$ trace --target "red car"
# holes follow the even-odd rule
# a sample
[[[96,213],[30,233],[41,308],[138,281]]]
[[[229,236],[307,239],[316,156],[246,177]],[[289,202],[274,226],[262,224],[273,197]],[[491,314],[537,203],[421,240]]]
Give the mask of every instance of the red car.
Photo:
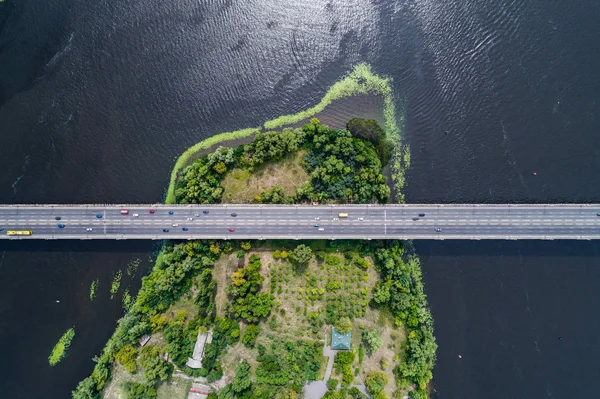
[[[150,214],[154,214],[155,212],[155,210],[151,209],[149,211]]]
[[[122,214],[126,215],[130,212],[126,209],[121,209],[120,212]]]
[[[233,232],[236,230],[233,228],[229,228],[228,230],[229,232]]]

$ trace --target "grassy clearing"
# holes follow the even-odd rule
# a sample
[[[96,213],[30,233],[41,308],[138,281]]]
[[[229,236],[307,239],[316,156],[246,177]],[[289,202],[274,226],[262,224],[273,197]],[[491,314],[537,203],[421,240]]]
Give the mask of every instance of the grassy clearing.
[[[228,173],[222,183],[224,190],[222,202],[226,203],[249,203],[264,190],[269,190],[277,185],[281,186],[286,197],[295,195],[297,187],[308,181],[309,177],[301,164],[305,151],[300,151],[294,154],[291,154],[276,162],[270,162],[263,165],[255,172],[251,174],[245,170],[239,169],[235,169]]]
[[[52,351],[48,359],[51,366],[53,366],[60,362],[64,358],[73,338],[75,337],[75,332],[73,328],[69,328],[63,335],[59,340],[52,350]]]
[[[192,381],[184,378],[173,377],[166,382],[159,385],[157,391],[157,399],[187,399],[189,391],[192,386]]]
[[[400,127],[403,123],[402,119],[398,120],[396,116],[395,107],[390,78],[383,78],[373,73],[369,64],[362,63],[355,66],[351,72],[345,77],[331,86],[318,104],[308,109],[293,115],[286,115],[264,122],[264,128],[271,130],[294,124],[311,117],[322,111],[335,100],[351,96],[365,94],[376,94],[384,97],[384,110],[385,128],[388,138],[396,144],[397,152],[396,157],[406,156],[410,157],[410,152],[405,152],[409,147],[400,145]],[[175,185],[180,172],[199,151],[204,150],[222,142],[244,138],[261,131],[261,127],[242,129],[237,131],[219,134],[202,141],[187,149],[178,159],[172,171],[165,202],[170,205],[176,202],[175,193]],[[396,177],[394,182],[404,184],[404,180]],[[398,186],[398,192],[403,187]]]

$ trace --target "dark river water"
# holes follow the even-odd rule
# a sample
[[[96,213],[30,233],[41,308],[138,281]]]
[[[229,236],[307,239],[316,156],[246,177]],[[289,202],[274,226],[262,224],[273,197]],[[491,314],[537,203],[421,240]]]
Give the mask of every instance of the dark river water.
[[[590,0],[572,1],[298,0],[108,1],[86,0],[5,0],[0,8],[0,203],[156,202],[162,199],[175,158],[189,145],[218,132],[259,125],[264,120],[315,105],[328,87],[358,62],[369,62],[375,71],[392,77],[400,114],[405,114],[405,136],[412,148],[412,165],[407,180],[406,197],[409,202],[600,202],[600,53],[599,2]],[[590,242],[417,242],[440,347],[434,377],[435,398],[596,398],[599,367],[600,245]],[[0,243],[0,398],[68,397],[70,390],[93,369],[92,357],[99,352],[122,312],[119,298],[110,301],[108,290],[113,273],[135,258],[144,260],[135,277],[123,276],[123,286],[135,292],[156,248],[149,242],[78,243]],[[77,333],[67,359],[50,369],[46,358],[60,334],[73,325]],[[98,277],[101,286],[96,301],[89,302],[89,284]]]

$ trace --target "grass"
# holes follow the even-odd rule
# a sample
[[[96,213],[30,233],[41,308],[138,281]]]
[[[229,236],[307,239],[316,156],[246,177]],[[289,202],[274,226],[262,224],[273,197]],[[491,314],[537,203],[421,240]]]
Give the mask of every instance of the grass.
[[[89,297],[92,302],[95,298],[96,298],[98,286],[99,286],[99,279],[95,279],[91,284],[90,286],[90,290]]]
[[[277,185],[281,186],[286,197],[295,195],[297,187],[308,181],[309,177],[301,164],[305,151],[300,151],[289,155],[278,161],[264,164],[255,172],[251,174],[245,170],[239,169],[234,169],[228,173],[222,183],[224,190],[222,201],[225,203],[249,203],[264,190],[269,190]]]
[[[63,335],[59,340],[52,350],[52,351],[48,359],[51,366],[53,366],[57,364],[64,358],[73,338],[74,338],[75,334],[74,328],[69,328]]]
[[[110,290],[111,298],[112,300],[114,297],[120,287],[121,282],[122,272],[121,270],[118,270],[115,274],[112,281]]]
[[[159,384],[157,391],[157,399],[187,399],[189,391],[192,386],[192,381],[184,378],[173,377],[166,382]]]
[[[400,145],[400,126],[404,123],[402,119],[398,120],[396,116],[394,100],[390,78],[383,78],[373,73],[369,64],[362,63],[354,66],[353,70],[345,77],[331,86],[317,105],[292,115],[286,115],[264,122],[264,128],[269,130],[279,128],[296,123],[309,118],[322,111],[334,101],[351,96],[365,94],[374,94],[381,95],[384,100],[384,109],[385,129],[389,139],[395,144],[396,152],[394,157],[410,157],[407,145]],[[176,182],[180,172],[199,151],[207,149],[222,142],[244,138],[261,131],[261,127],[237,130],[237,131],[218,134],[200,142],[189,148],[178,158],[171,173],[170,181],[165,202],[170,205],[176,202],[175,193]],[[404,182],[403,177],[397,176],[394,180],[397,186],[395,190],[400,191]],[[406,167],[396,174],[404,173]]]

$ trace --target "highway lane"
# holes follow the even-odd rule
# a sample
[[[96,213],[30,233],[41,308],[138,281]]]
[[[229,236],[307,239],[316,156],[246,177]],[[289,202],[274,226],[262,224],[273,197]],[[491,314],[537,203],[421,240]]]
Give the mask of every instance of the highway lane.
[[[0,239],[156,239],[172,238],[183,239],[204,238],[243,239],[291,238],[296,239],[320,238],[333,239],[459,239],[600,239],[600,205],[593,204],[551,205],[410,205],[342,205],[338,206],[230,205],[52,205],[0,205]],[[34,233],[28,237],[6,235],[7,230],[30,230]],[[347,213],[349,218],[339,218],[338,213]],[[128,209],[127,216],[120,213],[121,209]]]

